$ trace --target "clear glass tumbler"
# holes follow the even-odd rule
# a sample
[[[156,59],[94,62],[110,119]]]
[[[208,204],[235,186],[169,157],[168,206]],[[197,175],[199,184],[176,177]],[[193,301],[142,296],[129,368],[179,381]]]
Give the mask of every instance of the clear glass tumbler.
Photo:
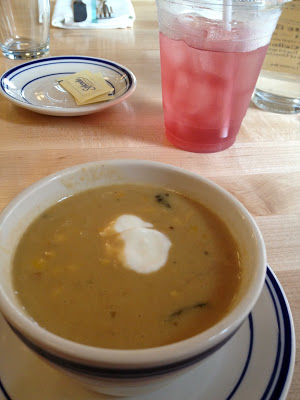
[[[39,57],[45,55],[49,52],[49,39],[50,17],[50,0],[0,0],[0,45],[3,55],[11,59],[29,59]]]
[[[293,114],[300,113],[300,0],[293,0],[284,5],[283,11],[271,40],[256,86],[252,100],[256,106],[266,111],[284,114]]]
[[[284,0],[156,0],[160,33],[160,47],[163,102],[166,136],[174,145],[185,150],[195,152],[214,152],[226,149],[234,143],[249,104],[273,32],[276,26]]]

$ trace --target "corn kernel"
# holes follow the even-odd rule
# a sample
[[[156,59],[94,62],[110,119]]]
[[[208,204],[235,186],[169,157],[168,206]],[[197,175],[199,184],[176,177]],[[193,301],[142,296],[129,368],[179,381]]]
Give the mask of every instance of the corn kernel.
[[[106,265],[110,263],[110,260],[108,259],[103,258],[99,258],[99,262],[104,265]]]
[[[44,256],[49,257],[54,257],[56,254],[57,253],[53,250],[47,250],[44,252]]]
[[[56,244],[57,243],[61,242],[65,240],[65,235],[62,233],[55,233],[53,240]]]
[[[44,269],[46,267],[47,263],[45,259],[44,258],[41,258],[33,260],[32,264],[35,269],[40,270]]]
[[[55,287],[52,291],[52,296],[55,297],[59,296],[61,294],[62,290],[62,288],[60,287]]]
[[[72,272],[78,270],[78,265],[72,264],[70,264],[68,265],[64,268],[68,271]]]

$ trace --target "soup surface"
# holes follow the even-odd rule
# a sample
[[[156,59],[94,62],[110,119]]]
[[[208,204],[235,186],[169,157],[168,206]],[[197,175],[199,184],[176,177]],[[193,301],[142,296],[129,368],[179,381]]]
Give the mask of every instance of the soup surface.
[[[224,223],[206,207],[176,192],[152,186],[126,185],[117,185],[90,190],[62,200],[39,216],[25,232],[16,250],[13,269],[14,286],[21,303],[38,324],[57,335],[82,343],[94,346],[119,349],[147,348],[176,342],[206,330],[226,314],[238,290],[241,274],[237,245]],[[143,227],[123,226],[123,233],[118,232],[116,222],[128,217]],[[143,251],[137,261],[132,261],[127,253],[134,253],[135,249]],[[132,247],[126,237],[137,229],[136,242]],[[160,250],[159,262],[148,260]]]

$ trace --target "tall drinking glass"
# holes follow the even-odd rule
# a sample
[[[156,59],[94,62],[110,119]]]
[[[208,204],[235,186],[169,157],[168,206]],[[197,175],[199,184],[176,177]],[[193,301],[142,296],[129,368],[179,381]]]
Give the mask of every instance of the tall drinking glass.
[[[47,54],[49,50],[50,5],[50,0],[0,0],[0,45],[3,55],[11,59],[29,59],[39,57]]]
[[[247,109],[273,32],[276,26],[284,1],[266,0],[223,0],[156,0],[160,33],[160,46],[162,89],[166,137],[176,146],[185,150],[195,152],[214,152],[226,149],[234,143]]]

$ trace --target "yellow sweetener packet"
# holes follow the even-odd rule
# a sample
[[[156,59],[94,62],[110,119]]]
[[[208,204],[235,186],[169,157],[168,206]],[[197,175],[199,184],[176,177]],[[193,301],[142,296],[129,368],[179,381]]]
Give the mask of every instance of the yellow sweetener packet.
[[[114,88],[109,86],[110,85],[106,84],[110,87],[110,92],[95,97],[91,99],[84,102],[81,102],[75,98],[75,101],[77,105],[84,105],[91,104],[99,102],[108,101],[114,99],[114,95],[113,94]],[[104,80],[104,79],[101,72],[98,72],[93,74],[93,76],[97,79]]]
[[[59,80],[59,84],[71,94],[72,94],[74,98],[82,104],[91,99],[104,94],[111,92],[111,88],[106,82],[102,75],[98,73],[93,75],[90,71],[86,70],[84,71],[75,73],[66,77],[65,76],[63,80]]]
[[[106,93],[106,94],[101,95],[93,98],[82,103],[75,98],[75,100],[76,104],[80,106],[83,105],[91,104],[99,102],[108,101],[114,99],[114,95],[110,93]]]

